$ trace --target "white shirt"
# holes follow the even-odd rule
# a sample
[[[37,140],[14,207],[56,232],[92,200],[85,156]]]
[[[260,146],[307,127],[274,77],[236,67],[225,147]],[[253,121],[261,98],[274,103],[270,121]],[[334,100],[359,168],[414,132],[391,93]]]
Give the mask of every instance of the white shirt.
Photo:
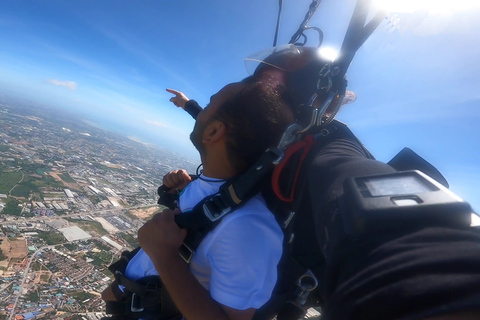
[[[229,307],[241,310],[261,307],[270,297],[277,278],[277,265],[281,257],[283,234],[273,215],[268,209],[262,196],[257,195],[240,208],[225,216],[219,225],[203,239],[193,256],[190,266],[191,272],[203,287],[209,291],[212,298],[218,302]],[[189,211],[206,196],[216,193],[224,181],[201,176],[186,187],[179,198],[179,207],[181,212]],[[126,277],[135,280],[145,276],[158,274],[155,269],[152,262],[143,250],[140,250],[129,263],[126,269]]]

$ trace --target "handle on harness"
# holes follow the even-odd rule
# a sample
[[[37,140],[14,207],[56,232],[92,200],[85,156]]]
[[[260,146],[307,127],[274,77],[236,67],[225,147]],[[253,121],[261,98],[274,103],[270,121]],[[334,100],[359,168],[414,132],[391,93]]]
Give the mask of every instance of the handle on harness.
[[[307,311],[305,307],[308,297],[318,286],[318,281],[311,270],[307,270],[296,282],[297,287],[298,287],[292,299],[288,300],[284,305],[280,311],[277,316],[277,320],[284,320],[299,319],[303,318]]]

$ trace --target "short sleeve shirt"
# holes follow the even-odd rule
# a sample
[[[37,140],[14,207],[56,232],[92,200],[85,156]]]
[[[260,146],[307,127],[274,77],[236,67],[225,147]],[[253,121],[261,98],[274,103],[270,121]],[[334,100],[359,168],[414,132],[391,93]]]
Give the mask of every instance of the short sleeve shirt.
[[[202,286],[209,291],[212,298],[222,304],[232,308],[241,310],[261,307],[270,297],[277,279],[277,265],[280,259],[282,252],[283,233],[274,216],[267,208],[262,195],[257,195],[246,204],[223,218],[220,224],[203,239],[196,251],[190,264],[190,269],[192,273]],[[181,212],[189,211],[200,201],[207,196],[217,192],[224,181],[201,176],[186,187],[179,198],[179,207]],[[133,280],[150,275],[157,274],[152,262],[142,249],[132,259],[126,269],[126,276]]]

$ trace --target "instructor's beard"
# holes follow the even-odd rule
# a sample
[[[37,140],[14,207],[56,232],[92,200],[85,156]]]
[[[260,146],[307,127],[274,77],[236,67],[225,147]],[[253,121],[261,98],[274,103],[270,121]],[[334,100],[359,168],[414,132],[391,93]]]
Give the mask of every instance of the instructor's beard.
[[[197,149],[201,156],[204,153],[205,149],[204,150],[203,140],[202,136],[205,128],[205,126],[203,126],[197,122],[196,122],[193,130],[190,135],[190,139],[195,148]]]

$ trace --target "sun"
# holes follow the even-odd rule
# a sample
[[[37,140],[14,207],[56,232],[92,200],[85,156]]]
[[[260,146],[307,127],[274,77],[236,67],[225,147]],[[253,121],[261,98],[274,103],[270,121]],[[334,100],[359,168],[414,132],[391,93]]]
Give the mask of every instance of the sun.
[[[318,51],[319,56],[329,61],[334,61],[339,55],[339,54],[338,50],[332,47],[326,46],[325,47],[321,47]]]
[[[453,1],[449,0],[374,0],[375,7],[391,12],[412,13],[419,11],[427,11],[431,13],[463,12],[476,9],[480,9],[480,0],[457,0]]]

